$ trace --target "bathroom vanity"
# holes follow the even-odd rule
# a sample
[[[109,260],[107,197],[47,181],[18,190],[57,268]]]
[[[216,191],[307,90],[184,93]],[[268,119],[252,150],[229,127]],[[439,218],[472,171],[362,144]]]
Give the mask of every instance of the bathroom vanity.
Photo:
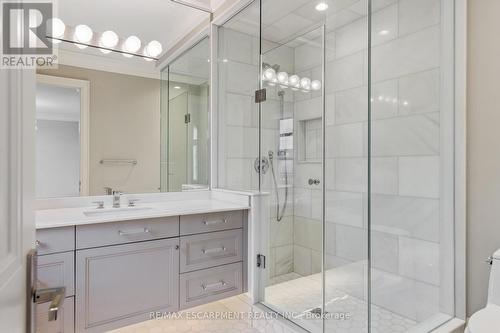
[[[37,332],[102,332],[150,319],[157,312],[173,312],[242,293],[247,290],[246,281],[248,204],[208,199],[166,202],[145,203],[135,209],[116,210],[81,207],[40,210],[37,215],[38,282],[40,288],[65,286],[66,290],[63,308],[55,321],[48,321],[47,303],[37,307]]]

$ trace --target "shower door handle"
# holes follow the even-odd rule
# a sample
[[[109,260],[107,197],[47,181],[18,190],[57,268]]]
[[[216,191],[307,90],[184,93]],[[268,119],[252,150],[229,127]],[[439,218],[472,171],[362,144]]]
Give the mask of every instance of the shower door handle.
[[[308,184],[311,185],[318,185],[320,184],[320,180],[318,179],[314,179],[311,178],[308,180]]]

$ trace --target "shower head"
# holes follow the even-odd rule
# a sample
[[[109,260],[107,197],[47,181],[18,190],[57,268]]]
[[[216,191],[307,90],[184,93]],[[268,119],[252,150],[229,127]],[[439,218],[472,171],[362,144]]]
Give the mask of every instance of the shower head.
[[[263,62],[262,65],[262,66],[264,70],[268,68],[271,68],[275,70],[275,72],[278,72],[280,68],[280,65],[277,64],[271,65],[267,63]]]

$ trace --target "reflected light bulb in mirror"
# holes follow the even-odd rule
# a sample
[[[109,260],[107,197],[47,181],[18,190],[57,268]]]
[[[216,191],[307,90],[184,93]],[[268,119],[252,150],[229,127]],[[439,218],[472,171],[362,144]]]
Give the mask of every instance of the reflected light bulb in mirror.
[[[299,85],[300,80],[299,76],[295,75],[293,75],[289,77],[289,83],[290,85],[296,87],[298,83]]]
[[[306,89],[307,90],[311,88],[311,81],[310,79],[305,77],[300,80],[300,86],[302,89]]]
[[[329,6],[328,5],[326,2],[322,2],[318,3],[315,7],[315,9],[318,11],[323,11],[327,10]]]
[[[65,33],[66,27],[64,23],[61,19],[57,18],[53,18],[52,20],[51,18],[52,32],[52,37],[57,38],[63,38]],[[59,43],[62,41],[56,40],[52,40],[53,43]]]
[[[135,53],[139,50],[141,46],[141,42],[139,38],[136,36],[131,36],[127,38],[124,43],[124,51],[127,52],[131,53]]]
[[[93,31],[86,25],[81,24],[83,25],[76,25],[75,30],[74,37],[77,42],[87,44],[90,42],[93,36]],[[79,45],[79,47],[83,47],[84,48],[87,46]]]
[[[145,50],[145,55],[151,57],[155,58],[160,55],[162,51],[162,47],[161,43],[155,40],[153,40],[146,45]]]
[[[119,39],[117,34],[115,32],[111,31],[106,31],[102,33],[102,34],[99,41],[99,45],[105,48],[111,49],[115,48],[118,43]],[[111,50],[101,49],[100,50],[102,53],[107,54],[111,52]]]
[[[272,68],[267,68],[264,72],[264,78],[269,81],[274,81],[272,80],[276,79],[276,73],[274,69]]]
[[[288,73],[284,72],[279,72],[277,75],[277,79],[279,83],[286,84],[288,83]]]
[[[311,88],[314,90],[319,90],[321,87],[321,82],[318,80],[313,80],[311,83]]]

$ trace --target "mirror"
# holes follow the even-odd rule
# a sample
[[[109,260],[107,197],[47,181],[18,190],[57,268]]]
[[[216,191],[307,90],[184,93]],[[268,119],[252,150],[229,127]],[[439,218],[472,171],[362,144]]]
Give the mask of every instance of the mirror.
[[[163,91],[162,98],[168,106],[161,109],[167,112],[162,113],[162,128],[167,130],[161,130],[168,136],[162,141],[162,152],[164,152],[162,162],[162,190],[171,192],[206,188],[208,183],[209,161],[209,80],[210,73],[209,54],[210,47],[208,38],[205,38],[183,54],[170,64],[167,69],[162,72],[163,82],[168,82],[168,88]]]
[[[96,48],[89,48],[83,52],[70,43],[59,43],[59,64],[57,68],[37,69],[36,112],[36,198],[105,195],[117,190],[126,193],[145,193],[187,191],[209,188],[209,61],[209,40],[205,38],[173,61],[164,69],[158,68],[155,62],[145,60],[135,56],[131,58],[118,54],[104,54]]]

